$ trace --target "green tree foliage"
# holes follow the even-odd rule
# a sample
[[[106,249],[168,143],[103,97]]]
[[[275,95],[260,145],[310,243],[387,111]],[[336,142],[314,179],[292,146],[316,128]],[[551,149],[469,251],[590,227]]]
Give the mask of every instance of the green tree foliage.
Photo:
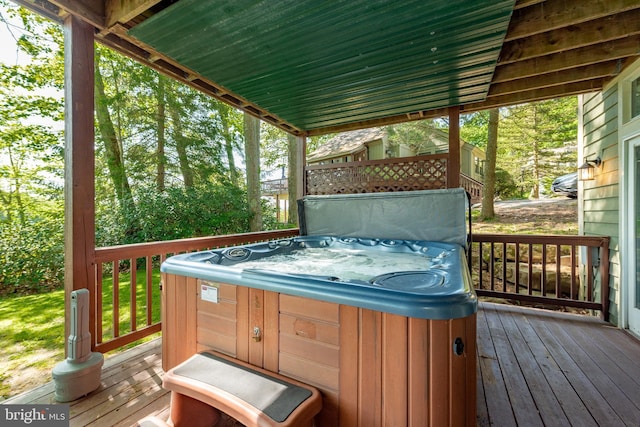
[[[0,63],[0,285],[4,285],[4,291],[27,293],[57,285],[62,280],[63,253],[63,205],[61,192],[63,140],[59,125],[63,112],[63,103],[56,95],[62,86],[62,74],[54,71],[62,66],[62,58],[55,49],[61,37],[55,26],[34,18],[21,8],[4,9],[0,18],[16,39],[16,61],[12,63]],[[31,58],[30,65],[25,65],[18,59],[26,55]],[[18,31],[17,24],[23,29]]]
[[[108,108],[113,126],[112,139],[118,141],[122,168],[131,187],[131,206],[127,209],[114,210],[126,195],[116,191],[116,181],[112,177],[108,145],[98,145],[96,178],[97,194],[97,240],[98,246],[248,231],[246,197],[243,188],[232,183],[237,179],[238,171],[234,163],[229,164],[229,158],[233,161],[242,129],[238,129],[240,113],[222,105],[217,101],[144,67],[105,48],[99,47],[100,75],[103,79],[105,88],[103,101]],[[237,198],[242,204],[230,205],[229,197]]]
[[[577,139],[577,97],[567,97],[501,109],[497,166],[509,172],[520,184],[525,194],[535,198],[539,198],[541,188],[548,189],[553,178],[570,170],[575,170]],[[561,155],[566,150],[565,157]]]
[[[559,175],[574,171],[576,166],[577,126],[577,97],[567,97],[534,103],[514,106],[500,109],[496,170],[496,178],[495,195],[503,199],[518,197],[539,197],[539,189],[549,189],[551,181]],[[485,149],[487,145],[489,110],[462,116],[461,137],[466,141]]]
[[[390,146],[395,147],[395,151],[399,153],[398,146],[404,146],[408,147],[413,151],[417,153],[423,153],[432,147],[439,145],[439,141],[434,138],[435,129],[437,129],[441,123],[431,119],[415,121],[389,126],[386,128],[389,135]]]
[[[243,116],[240,112],[97,44],[96,59],[96,245],[100,246],[250,231],[247,194],[236,160],[240,159],[243,142]],[[27,60],[14,64],[0,64],[0,287],[12,286],[20,291],[61,286],[63,273],[63,154],[64,150],[62,89],[64,70],[63,65],[62,28],[19,8],[0,1],[0,17],[15,20],[17,57]],[[270,228],[276,222],[267,217],[264,224]],[[263,205],[263,213],[274,214]]]

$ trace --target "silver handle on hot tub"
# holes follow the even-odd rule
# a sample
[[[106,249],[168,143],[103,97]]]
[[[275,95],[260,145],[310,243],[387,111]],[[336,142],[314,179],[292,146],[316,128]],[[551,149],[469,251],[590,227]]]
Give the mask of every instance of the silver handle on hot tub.
[[[261,331],[259,327],[257,326],[256,325],[253,329],[253,340],[256,342],[260,342],[261,340]]]

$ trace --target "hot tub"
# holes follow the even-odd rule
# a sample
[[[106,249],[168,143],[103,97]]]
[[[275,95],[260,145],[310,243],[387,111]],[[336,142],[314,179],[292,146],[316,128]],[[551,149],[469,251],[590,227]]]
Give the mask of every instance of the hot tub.
[[[439,242],[324,236],[303,236],[295,238],[202,252],[178,255],[170,258],[163,265],[163,272],[177,275],[195,277],[208,281],[226,283],[310,298],[418,318],[433,319],[451,319],[472,315],[476,309],[476,299],[468,276],[461,267],[465,261],[465,253],[459,245]]]
[[[465,194],[452,190],[441,192],[424,192],[308,198],[302,202],[301,237],[174,256],[163,262],[163,367],[166,371],[200,350],[212,349],[315,386],[323,392],[323,411],[315,418],[318,426],[389,425],[475,425],[475,316],[477,305],[466,261]],[[426,205],[430,214],[409,221],[405,208],[423,213]],[[429,219],[453,208],[454,214],[440,217],[440,226]],[[458,208],[463,209],[461,229]],[[400,228],[390,218],[402,222]],[[435,236],[437,240],[422,237]]]

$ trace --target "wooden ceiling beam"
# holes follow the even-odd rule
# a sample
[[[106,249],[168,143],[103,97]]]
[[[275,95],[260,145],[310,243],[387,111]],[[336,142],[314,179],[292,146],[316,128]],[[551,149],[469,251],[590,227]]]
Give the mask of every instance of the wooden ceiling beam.
[[[625,38],[593,45],[518,62],[503,65],[497,64],[492,84],[556,72],[616,59],[623,59],[640,55],[640,35]]]
[[[640,3],[636,0],[596,0],[568,2],[564,0],[547,0],[547,1],[516,10],[515,9],[504,41],[509,41],[542,33],[559,28],[575,25],[592,20],[634,9],[640,8]]]
[[[88,23],[99,29],[103,28],[105,24],[105,16],[104,3],[103,1],[81,0],[50,0],[49,2],[70,13]]]
[[[564,85],[571,83],[589,80],[611,78],[619,74],[623,67],[623,60],[612,60],[605,62],[583,66],[569,70],[544,74],[522,79],[512,80],[501,83],[492,84],[489,91],[488,97],[503,96],[520,92],[524,92],[539,89],[546,87]]]
[[[499,60],[499,66],[509,63],[547,55],[623,38],[632,35],[640,34],[640,8],[583,23],[550,31],[523,39],[518,39],[508,42],[503,45]]]
[[[597,79],[571,83],[557,86],[552,86],[500,96],[496,96],[488,98],[484,102],[465,104],[461,113],[466,113],[484,110],[492,108],[509,106],[531,102],[557,98],[593,92],[600,91],[605,83],[605,79],[597,78]]]
[[[161,1],[162,0],[105,0],[105,7],[106,19],[105,26],[108,28],[117,23],[124,24],[147,10]]]
[[[517,0],[515,5],[513,9],[516,10],[531,6],[535,4],[541,3],[545,1],[546,0]]]
[[[66,11],[62,10],[57,6],[47,1],[21,0],[12,0],[17,4],[40,15],[41,15],[61,24],[63,23],[64,16],[67,15]]]

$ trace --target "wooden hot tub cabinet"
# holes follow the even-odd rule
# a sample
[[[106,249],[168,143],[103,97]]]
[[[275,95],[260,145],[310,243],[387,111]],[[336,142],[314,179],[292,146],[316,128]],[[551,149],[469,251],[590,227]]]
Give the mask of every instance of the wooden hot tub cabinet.
[[[212,282],[185,276],[163,273],[162,301],[163,349],[163,367],[166,371],[201,350],[212,349],[238,359],[314,386],[323,394],[323,409],[315,420],[315,426],[378,426],[471,426],[476,424],[476,314],[450,320],[435,320],[409,317],[243,286]],[[218,287],[218,303],[201,299],[202,285]]]

